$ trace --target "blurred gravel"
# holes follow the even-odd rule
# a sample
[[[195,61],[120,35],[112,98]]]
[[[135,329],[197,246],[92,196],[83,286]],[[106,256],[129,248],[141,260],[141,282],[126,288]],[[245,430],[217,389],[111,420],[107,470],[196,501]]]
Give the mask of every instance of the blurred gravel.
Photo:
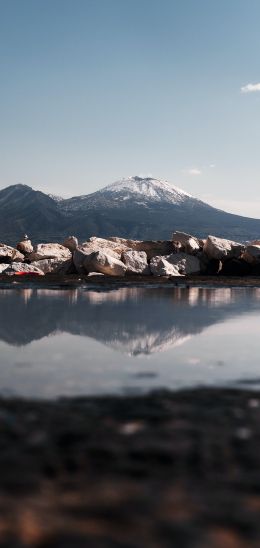
[[[202,389],[177,393],[159,392],[144,397],[65,399],[54,402],[34,402],[18,400],[0,400],[0,547],[11,548],[110,548],[178,547],[207,548],[243,548],[260,547],[260,392],[239,390]]]

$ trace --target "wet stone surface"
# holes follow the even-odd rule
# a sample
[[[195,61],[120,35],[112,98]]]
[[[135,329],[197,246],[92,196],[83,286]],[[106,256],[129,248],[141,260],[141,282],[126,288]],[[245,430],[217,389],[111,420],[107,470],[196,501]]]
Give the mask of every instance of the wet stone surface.
[[[161,392],[143,397],[66,399],[55,402],[36,402],[1,399],[0,405],[0,548],[37,548],[130,547],[155,547],[236,548],[260,545],[260,476],[259,459],[260,437],[260,393],[247,391],[207,389],[177,393]]]

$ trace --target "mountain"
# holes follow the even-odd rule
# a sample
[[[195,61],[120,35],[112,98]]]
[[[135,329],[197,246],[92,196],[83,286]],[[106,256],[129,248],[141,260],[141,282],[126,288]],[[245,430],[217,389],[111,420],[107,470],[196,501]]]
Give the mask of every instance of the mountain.
[[[34,190],[27,185],[17,184],[4,189],[0,191],[0,241],[13,244],[17,243],[24,233],[28,233],[34,238],[41,236],[46,240],[51,240],[55,238],[64,222],[64,215],[59,210],[55,201],[50,197],[42,192]]]
[[[0,240],[14,245],[25,232],[35,241],[61,240],[70,233],[78,236],[80,240],[85,240],[93,235],[102,237],[115,236],[140,239],[169,239],[172,232],[178,230],[193,233],[201,237],[212,234],[237,240],[248,240],[260,237],[260,220],[248,218],[224,212],[209,205],[165,181],[148,177],[136,176],[122,179],[92,194],[64,199],[35,190],[25,185],[15,185],[0,191]]]

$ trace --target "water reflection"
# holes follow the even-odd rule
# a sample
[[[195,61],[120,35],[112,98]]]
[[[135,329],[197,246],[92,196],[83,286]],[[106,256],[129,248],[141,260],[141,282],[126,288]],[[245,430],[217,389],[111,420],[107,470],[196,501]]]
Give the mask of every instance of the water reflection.
[[[17,394],[25,396],[48,397],[146,390],[162,386],[173,388],[202,384],[221,383],[254,377],[259,379],[260,365],[258,361],[259,347],[260,289],[249,289],[157,288],[124,288],[110,291],[24,289],[0,290],[0,394]]]
[[[91,337],[121,352],[132,355],[147,354],[162,351],[180,344],[190,337],[199,333],[212,324],[222,321],[227,317],[237,314],[249,309],[258,309],[260,304],[260,289],[241,290],[228,288],[216,289],[190,288],[156,289],[122,288],[117,290],[102,292],[97,291],[32,289],[0,290],[0,339],[12,345],[24,345],[59,332]]]

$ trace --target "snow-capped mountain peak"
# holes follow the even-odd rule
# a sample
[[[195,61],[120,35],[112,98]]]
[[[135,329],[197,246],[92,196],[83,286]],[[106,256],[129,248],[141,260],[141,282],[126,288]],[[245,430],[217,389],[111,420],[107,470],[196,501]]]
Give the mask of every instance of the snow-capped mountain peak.
[[[65,199],[64,198],[58,195],[52,194],[48,194],[48,196],[56,202],[59,203],[57,202],[61,202]]]
[[[131,199],[135,195],[150,201],[160,202],[164,201],[175,204],[181,203],[188,198],[192,198],[192,196],[177,187],[172,185],[168,182],[163,180],[150,177],[130,176],[131,177],[121,179],[107,186],[99,192],[107,193],[111,193],[120,195],[124,194],[124,199]]]

